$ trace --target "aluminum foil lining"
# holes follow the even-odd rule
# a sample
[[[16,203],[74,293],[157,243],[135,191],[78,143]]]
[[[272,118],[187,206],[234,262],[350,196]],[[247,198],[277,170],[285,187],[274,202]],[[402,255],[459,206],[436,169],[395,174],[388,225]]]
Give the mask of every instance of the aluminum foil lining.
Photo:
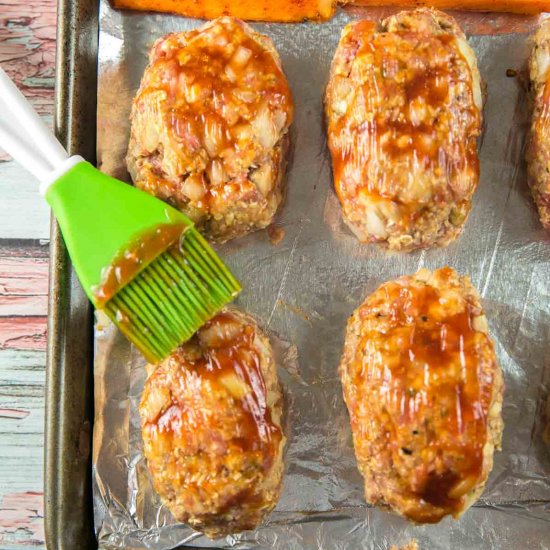
[[[333,187],[322,112],[322,100],[331,60],[344,24],[360,16],[379,17],[380,11],[341,11],[332,21],[322,24],[258,24],[253,26],[275,40],[297,104],[292,134],[294,149],[289,173],[287,201],[275,224],[286,234],[281,244],[273,245],[264,230],[218,248],[220,253],[245,287],[235,305],[254,315],[269,333],[279,356],[279,375],[285,394],[289,422],[284,486],[280,502],[265,524],[255,531],[212,541],[174,520],[153,491],[144,457],[137,408],[146,375],[144,360],[110,324],[99,318],[96,328],[95,361],[95,414],[93,464],[95,524],[101,548],[169,549],[181,544],[188,547],[302,549],[384,549],[416,539],[421,549],[550,549],[550,411],[548,407],[550,380],[550,238],[541,228],[527,187],[523,151],[529,116],[524,83],[520,77],[529,52],[528,36],[535,19],[476,16],[461,20],[467,29],[492,33],[470,37],[489,93],[485,111],[486,129],[481,146],[481,179],[463,236],[448,248],[393,255],[373,245],[361,245],[343,224]],[[447,265],[469,276],[481,294],[506,381],[503,450],[495,454],[495,465],[483,496],[459,521],[448,518],[436,525],[415,526],[394,515],[365,505],[361,476],[356,467],[349,424],[337,372],[347,318],[358,304],[382,282],[426,267],[432,269]],[[194,28],[202,22],[174,16],[115,11],[102,0],[100,18],[98,115],[98,160],[103,171],[127,180],[124,158],[129,132],[128,114],[153,41],[166,33]],[[501,22],[517,22],[514,34],[498,34]]]

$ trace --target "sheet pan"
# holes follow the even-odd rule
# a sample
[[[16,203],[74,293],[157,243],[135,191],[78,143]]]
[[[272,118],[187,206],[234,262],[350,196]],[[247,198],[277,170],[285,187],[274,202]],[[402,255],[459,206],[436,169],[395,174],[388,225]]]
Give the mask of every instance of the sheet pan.
[[[45,512],[44,519],[47,548],[65,550],[97,548],[93,527],[91,484],[91,443],[93,416],[92,354],[93,340],[93,322],[92,309],[73,271],[58,225],[52,219],[50,249],[50,271],[45,430]],[[98,19],[98,0],[58,0],[56,74],[56,105],[54,121],[57,136],[71,154],[79,154],[94,162],[95,158],[96,126]]]
[[[141,453],[136,407],[144,378],[144,363],[112,327],[101,325],[96,334],[96,414],[93,467],[97,528],[102,546],[118,548],[168,548],[178,544],[230,548],[384,548],[416,538],[422,548],[548,548],[550,451],[544,438],[550,369],[546,351],[550,335],[549,276],[550,243],[538,223],[526,186],[523,147],[527,118],[525,91],[520,79],[506,76],[507,69],[522,70],[528,52],[527,39],[534,20],[506,19],[506,35],[490,16],[461,18],[467,29],[491,33],[471,37],[490,93],[485,111],[486,130],[481,148],[482,175],[470,219],[460,240],[447,249],[391,255],[373,246],[360,245],[343,225],[332,185],[320,106],[329,66],[341,29],[347,20],[363,15],[379,16],[379,11],[350,10],[325,25],[253,25],[274,39],[295,95],[297,116],[293,131],[294,160],[289,173],[289,198],[276,224],[285,230],[285,240],[274,247],[264,231],[219,248],[221,253],[246,287],[237,305],[255,315],[270,334],[281,355],[280,377],[288,400],[291,429],[286,457],[287,470],[282,500],[266,525],[256,531],[213,543],[174,522],[153,493]],[[482,295],[506,381],[504,449],[495,456],[495,467],[482,500],[459,521],[445,520],[437,526],[414,527],[400,519],[363,504],[361,479],[355,467],[348,422],[336,373],[347,315],[382,281],[425,267],[434,268],[447,264],[470,276]],[[98,120],[98,163],[104,171],[126,179],[123,158],[127,141],[129,105],[146,62],[146,51],[156,38],[169,31],[190,29],[200,23],[170,16],[113,12],[103,0],[100,15]]]

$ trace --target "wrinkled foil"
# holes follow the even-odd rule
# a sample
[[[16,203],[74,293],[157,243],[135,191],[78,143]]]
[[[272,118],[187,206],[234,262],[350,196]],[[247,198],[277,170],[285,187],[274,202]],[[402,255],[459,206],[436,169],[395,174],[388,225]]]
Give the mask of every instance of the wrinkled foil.
[[[322,24],[254,24],[255,28],[273,38],[295,97],[296,117],[292,130],[293,152],[289,170],[287,202],[275,223],[286,234],[280,245],[272,245],[265,230],[219,247],[219,252],[245,287],[235,305],[254,315],[270,335],[277,354],[288,419],[284,486],[279,504],[261,528],[213,542],[173,519],[153,490],[142,451],[138,405],[146,374],[144,359],[106,320],[97,318],[95,354],[95,414],[93,464],[95,523],[100,545],[105,548],[168,549],[180,545],[188,547],[303,549],[385,549],[417,539],[420,549],[550,549],[550,411],[548,402],[550,382],[550,239],[541,228],[527,186],[523,152],[529,114],[522,72],[529,52],[528,36],[536,20],[512,16],[460,16],[467,32],[485,32],[470,37],[489,91],[485,112],[486,128],[481,145],[481,179],[463,236],[447,248],[409,253],[389,253],[374,245],[361,245],[344,225],[333,187],[322,112],[322,100],[331,60],[344,24],[360,16],[378,17],[383,10],[340,11],[332,21]],[[494,468],[482,497],[459,521],[448,518],[436,525],[415,526],[400,517],[365,505],[362,480],[356,466],[349,424],[337,371],[348,316],[380,283],[425,267],[433,269],[446,265],[470,276],[481,295],[505,378],[503,451],[496,453]],[[128,181],[124,160],[129,132],[129,111],[153,41],[167,32],[191,30],[202,22],[168,15],[114,11],[102,0],[100,22],[98,114],[98,159],[101,170]]]

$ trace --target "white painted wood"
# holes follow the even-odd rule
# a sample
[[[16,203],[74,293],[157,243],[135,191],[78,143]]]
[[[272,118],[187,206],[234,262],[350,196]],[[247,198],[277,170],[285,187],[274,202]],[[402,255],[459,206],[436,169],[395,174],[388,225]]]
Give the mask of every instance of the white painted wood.
[[[44,397],[46,352],[42,351],[26,351],[0,350],[0,495],[41,490],[42,484]],[[16,412],[9,418],[9,410]]]
[[[49,207],[39,193],[39,182],[21,167],[11,160],[6,162],[0,162],[0,239],[49,239],[50,211]]]

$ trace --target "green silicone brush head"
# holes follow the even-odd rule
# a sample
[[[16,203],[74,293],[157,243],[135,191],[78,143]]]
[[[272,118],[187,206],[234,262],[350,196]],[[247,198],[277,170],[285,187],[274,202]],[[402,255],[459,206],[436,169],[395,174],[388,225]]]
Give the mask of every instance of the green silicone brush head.
[[[86,162],[81,162],[70,169],[47,189],[46,198],[54,212],[62,231],[73,264],[85,291],[96,307],[103,309],[127,337],[136,345],[149,361],[159,362],[180,344],[190,338],[199,328],[237,295],[241,289],[240,285],[186,216],[165,203],[133,187],[102,173]]]
[[[171,247],[155,259],[128,284],[122,287],[105,305],[105,311],[121,330],[142,352],[149,361],[156,362],[164,358],[181,343],[188,340],[202,325],[210,319],[237,295],[241,289],[239,284],[196,230],[191,228],[185,233],[178,247]]]

